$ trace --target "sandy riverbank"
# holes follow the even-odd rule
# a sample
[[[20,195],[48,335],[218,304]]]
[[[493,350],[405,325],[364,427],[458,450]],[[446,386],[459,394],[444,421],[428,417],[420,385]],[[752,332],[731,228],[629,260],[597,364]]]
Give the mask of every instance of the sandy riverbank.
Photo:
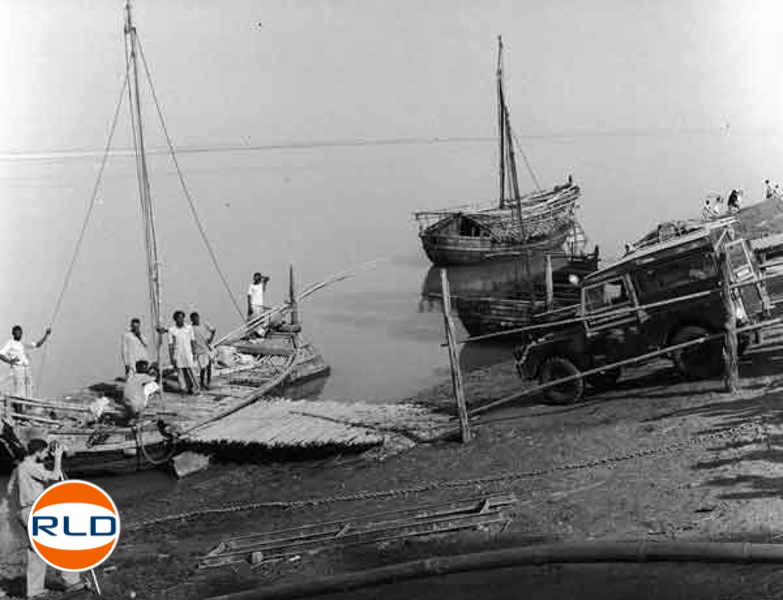
[[[742,393],[726,395],[721,381],[683,382],[663,361],[626,374],[616,390],[568,407],[547,406],[532,398],[484,415],[474,423],[478,437],[468,445],[451,442],[423,445],[381,461],[355,457],[325,457],[322,461],[290,464],[248,465],[219,464],[176,483],[164,477],[145,487],[145,493],[102,480],[120,508],[125,525],[119,548],[99,572],[108,597],[126,598],[131,589],[141,598],[196,598],[256,586],[362,569],[421,556],[544,541],[595,540],[733,539],[775,541],[783,534],[783,523],[775,518],[783,509],[783,501],[778,486],[783,470],[779,449],[781,417],[777,369],[783,352],[774,347],[753,349],[742,361]],[[520,500],[510,513],[513,521],[505,531],[472,532],[313,556],[274,566],[195,570],[197,557],[227,537],[255,531],[264,531],[478,495],[496,491],[513,491]],[[510,362],[471,372],[465,379],[470,403],[501,397],[520,385]],[[286,502],[313,498],[314,504],[287,508],[278,506],[202,515],[134,528],[132,524],[191,511],[266,502]],[[451,402],[448,381],[415,395],[414,400],[448,408]],[[363,493],[417,488],[429,483],[427,491],[365,500],[353,499]],[[345,496],[345,501],[320,503],[320,499]]]

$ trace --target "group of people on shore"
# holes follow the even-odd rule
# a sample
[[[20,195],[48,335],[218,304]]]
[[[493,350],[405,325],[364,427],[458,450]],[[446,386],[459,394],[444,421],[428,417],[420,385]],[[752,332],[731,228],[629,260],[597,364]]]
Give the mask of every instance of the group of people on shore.
[[[702,210],[702,217],[705,219],[712,219],[739,212],[743,201],[743,190],[732,189],[725,204],[722,195],[715,196],[713,203],[711,197],[706,197]]]

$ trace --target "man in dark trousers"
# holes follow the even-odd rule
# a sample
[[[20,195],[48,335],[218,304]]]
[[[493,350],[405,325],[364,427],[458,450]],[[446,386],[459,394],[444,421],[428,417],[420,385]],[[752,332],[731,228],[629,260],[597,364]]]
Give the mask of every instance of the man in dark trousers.
[[[26,540],[27,546],[26,590],[28,598],[35,598],[46,593],[45,581],[47,565],[30,545],[27,530],[28,519],[33,505],[49,484],[59,481],[63,478],[61,465],[63,449],[59,444],[52,449],[43,439],[32,439],[27,446],[28,454],[12,473],[8,486],[9,503],[12,515],[12,522],[17,530],[20,538]],[[78,572],[61,571],[61,576],[67,591],[75,591],[85,587]],[[52,470],[46,467],[45,463],[51,454],[54,462]]]

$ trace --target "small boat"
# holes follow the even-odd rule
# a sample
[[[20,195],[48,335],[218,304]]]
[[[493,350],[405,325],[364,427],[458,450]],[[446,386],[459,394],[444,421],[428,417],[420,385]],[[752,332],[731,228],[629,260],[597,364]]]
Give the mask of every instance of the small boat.
[[[506,258],[511,254],[526,250],[553,251],[560,249],[573,232],[576,208],[581,191],[569,175],[567,182],[547,190],[539,189],[525,195],[520,195],[514,147],[515,137],[510,124],[509,112],[505,101],[503,77],[502,41],[499,37],[497,78],[499,138],[499,165],[500,193],[499,202],[490,206],[476,207],[465,206],[432,211],[418,211],[414,215],[419,225],[419,234],[425,253],[436,266],[444,266],[473,264],[488,260]],[[531,169],[531,178],[539,185]]]
[[[329,374],[329,367],[315,348],[302,337],[297,301],[331,282],[321,282],[296,295],[291,268],[288,300],[240,327],[215,344],[217,355],[210,388],[184,397],[172,383],[176,379],[172,369],[158,368],[159,394],[153,394],[139,421],[129,422],[122,408],[113,402],[122,400],[124,380],[97,384],[57,399],[24,398],[8,395],[2,397],[2,430],[0,434],[0,469],[7,470],[24,454],[24,448],[29,439],[40,438],[59,443],[66,449],[62,466],[71,475],[91,475],[101,473],[122,473],[151,468],[166,464],[189,433],[228,416],[268,395],[306,384],[316,384]],[[151,319],[158,332],[162,332],[161,280],[142,128],[142,114],[139,102],[139,80],[143,72],[138,65],[140,48],[128,0],[125,9],[125,35],[128,70],[125,85],[129,86],[134,144],[146,246]],[[163,334],[157,333],[157,359],[161,365]],[[343,274],[331,281],[347,278]]]

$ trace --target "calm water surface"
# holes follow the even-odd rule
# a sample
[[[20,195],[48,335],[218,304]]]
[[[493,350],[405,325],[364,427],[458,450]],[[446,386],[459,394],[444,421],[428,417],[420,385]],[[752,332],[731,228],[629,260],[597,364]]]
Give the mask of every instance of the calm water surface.
[[[420,248],[411,211],[495,198],[495,146],[487,142],[183,154],[180,159],[190,191],[235,297],[242,306],[251,273],[257,269],[271,275],[271,301],[284,298],[288,265],[293,263],[300,288],[353,266],[380,259],[375,266],[312,296],[302,306],[305,331],[334,368],[321,397],[386,401],[408,396],[447,372],[447,354],[438,346],[443,337],[441,314],[421,306],[419,297],[430,266]],[[625,241],[636,239],[662,219],[696,217],[705,194],[743,187],[749,202],[760,198],[764,177],[775,177],[773,157],[781,154],[783,143],[770,135],[716,133],[637,135],[525,141],[541,180],[552,186],[570,173],[583,188],[581,219],[592,242],[600,244],[604,258],[618,255]],[[132,159],[111,158],[49,345],[35,354],[34,368],[42,394],[59,393],[120,374],[119,338],[131,316],[140,315],[149,324],[141,223]],[[32,338],[40,335],[52,316],[97,172],[98,157],[52,158],[0,161],[0,193],[3,199],[0,314],[0,332],[20,322]],[[198,310],[224,333],[240,320],[209,259],[168,157],[155,155],[150,164],[164,282],[164,312]],[[489,345],[469,354],[471,366],[509,355],[508,350]]]

